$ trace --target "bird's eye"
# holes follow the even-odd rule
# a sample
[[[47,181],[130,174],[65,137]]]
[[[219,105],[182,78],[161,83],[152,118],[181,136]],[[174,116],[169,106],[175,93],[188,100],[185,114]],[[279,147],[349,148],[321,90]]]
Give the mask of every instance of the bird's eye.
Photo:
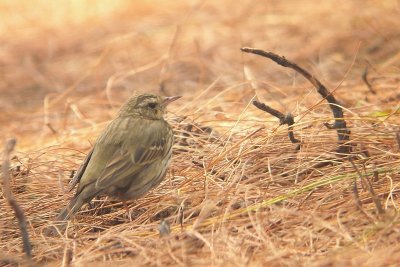
[[[152,109],[155,109],[157,105],[157,103],[148,103],[148,107]]]

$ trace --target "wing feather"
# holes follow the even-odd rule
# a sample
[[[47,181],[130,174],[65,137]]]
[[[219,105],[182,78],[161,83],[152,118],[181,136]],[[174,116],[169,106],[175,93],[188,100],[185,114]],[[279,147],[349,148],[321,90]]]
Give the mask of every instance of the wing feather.
[[[71,191],[80,181],[82,176],[85,171],[93,153],[93,148],[92,148],[85,158],[84,160],[75,174],[73,178],[70,182],[70,186],[69,191]]]
[[[110,186],[123,187],[127,185],[136,174],[146,168],[152,163],[165,157],[172,143],[172,134],[169,134],[171,130],[162,123],[166,123],[163,121],[151,121],[151,123],[145,127],[140,127],[137,132],[138,136],[132,136],[129,140],[125,140],[118,149],[114,152],[97,181],[96,182],[96,188],[103,189]],[[167,137],[171,135],[171,139]]]

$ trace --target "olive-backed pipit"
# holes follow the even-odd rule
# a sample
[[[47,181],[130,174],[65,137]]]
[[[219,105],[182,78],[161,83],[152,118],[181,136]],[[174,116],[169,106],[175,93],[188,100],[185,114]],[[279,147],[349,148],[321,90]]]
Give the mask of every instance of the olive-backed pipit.
[[[172,154],[173,134],[171,127],[163,118],[167,105],[180,97],[163,97],[150,94],[143,94],[129,99],[122,107],[117,116],[106,128],[98,138],[93,148],[88,154],[72,180],[72,188],[79,184],[76,193],[69,203],[61,212],[55,221],[66,221],[79,211],[83,204],[91,201],[95,196],[106,195],[123,201],[139,198],[161,182],[165,175]]]

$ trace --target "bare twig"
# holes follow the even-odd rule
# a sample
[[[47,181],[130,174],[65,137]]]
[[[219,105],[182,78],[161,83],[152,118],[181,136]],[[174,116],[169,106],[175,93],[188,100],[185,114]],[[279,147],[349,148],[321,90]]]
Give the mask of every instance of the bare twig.
[[[367,187],[371,195],[373,201],[377,209],[379,214],[385,214],[385,211],[382,206],[380,199],[376,194],[369,179],[365,179],[367,183]]]
[[[181,233],[183,230],[184,214],[185,204],[185,200],[183,200],[180,206],[178,212],[178,216],[177,221],[179,224],[181,229]]]
[[[289,113],[285,115],[279,111],[272,108],[268,106],[263,103],[257,101],[253,101],[253,105],[262,110],[276,117],[280,120],[280,125],[287,124],[289,132],[288,133],[289,138],[292,143],[300,143],[300,140],[296,139],[294,136],[293,131],[293,127],[294,121],[293,116]]]
[[[396,138],[398,146],[399,151],[400,149],[400,132],[396,132]]]
[[[10,164],[9,160],[10,154],[13,150],[16,144],[16,139],[11,139],[7,141],[4,151],[4,156],[2,168],[3,178],[3,193],[9,204],[14,211],[17,219],[19,223],[19,226],[21,233],[23,241],[23,246],[25,253],[28,258],[32,258],[31,247],[29,236],[27,229],[27,225],[25,216],[23,211],[12,194],[10,186],[10,174],[9,170],[10,168]]]
[[[358,180],[354,179],[353,184],[353,197],[355,201],[356,205],[359,210],[362,210],[362,204],[360,200],[357,186],[357,181]]]
[[[53,134],[57,134],[57,129],[56,131],[50,121],[49,112],[49,107],[50,95],[46,95],[45,99],[44,100],[44,122],[45,126],[49,128]]]
[[[360,201],[359,194],[357,186],[357,182],[356,178],[354,178],[353,185],[353,197],[356,204],[357,209],[366,217],[369,221],[374,222],[373,218],[363,209],[361,199]]]
[[[315,86],[318,92],[323,98],[327,100],[329,104],[333,114],[335,121],[333,125],[324,124],[331,129],[336,129],[338,135],[339,147],[337,148],[337,152],[346,154],[351,152],[351,146],[345,143],[348,142],[350,137],[350,130],[347,128],[346,123],[343,117],[343,112],[342,108],[339,104],[335,98],[326,88],[322,83],[307,71],[296,64],[288,60],[284,57],[279,56],[271,52],[267,52],[259,49],[245,47],[240,49],[244,52],[256,54],[270,59],[282,66],[290,68],[296,71],[306,78],[309,82]]]
[[[373,178],[374,176],[373,182],[377,182],[379,179],[379,172],[375,169],[373,173]]]
[[[372,94],[376,94],[376,92],[373,88],[371,84],[368,79],[368,71],[369,69],[367,65],[362,75],[362,79],[368,88],[369,90]]]
[[[189,133],[192,131],[193,126],[194,125],[190,123],[186,125],[183,130],[184,130],[182,134],[183,137],[182,138],[180,143],[179,144],[179,145],[184,146],[189,146],[187,139],[190,135]]]
[[[369,180],[365,178],[355,164],[352,158],[353,157],[349,157],[349,160],[351,164],[356,171],[361,180],[366,186],[371,195],[373,201],[377,209],[379,214],[384,214],[385,212],[383,208],[379,198],[375,193],[373,188]],[[361,201],[360,204],[361,206]]]

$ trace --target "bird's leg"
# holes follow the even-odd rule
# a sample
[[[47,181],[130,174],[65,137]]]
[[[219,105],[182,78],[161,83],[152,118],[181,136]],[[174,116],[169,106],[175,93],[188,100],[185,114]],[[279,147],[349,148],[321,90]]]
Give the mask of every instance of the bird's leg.
[[[128,206],[125,200],[122,200],[123,205],[126,211],[127,216],[130,222],[131,221],[132,221],[130,214],[130,211]]]

